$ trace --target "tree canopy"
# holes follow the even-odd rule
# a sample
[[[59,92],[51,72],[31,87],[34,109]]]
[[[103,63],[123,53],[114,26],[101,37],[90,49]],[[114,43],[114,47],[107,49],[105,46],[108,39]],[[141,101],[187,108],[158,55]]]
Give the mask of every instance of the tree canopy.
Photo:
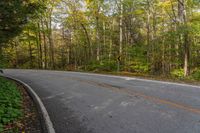
[[[28,0],[1,0],[0,3],[0,45],[2,45],[2,43],[6,43],[7,42],[12,38],[19,34],[23,29],[24,25],[28,23],[36,12],[40,11],[41,5],[39,2],[40,1]]]

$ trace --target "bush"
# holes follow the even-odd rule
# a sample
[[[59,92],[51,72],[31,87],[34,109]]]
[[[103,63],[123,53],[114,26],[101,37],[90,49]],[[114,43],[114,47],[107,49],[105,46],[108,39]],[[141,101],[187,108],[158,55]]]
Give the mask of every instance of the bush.
[[[146,64],[145,64],[138,62],[134,62],[134,63],[130,65],[130,70],[131,72],[142,73],[148,73],[149,71],[148,65]]]
[[[191,75],[192,79],[199,80],[200,80],[200,69],[197,69],[193,71]]]
[[[172,77],[178,78],[182,79],[180,78],[184,78],[184,69],[176,69],[171,72]]]
[[[117,63],[115,61],[111,61],[103,60],[105,61],[100,62],[102,63],[94,62],[90,65],[87,66],[87,70],[90,71],[94,71],[99,72],[104,71],[105,72],[116,71],[117,69]]]
[[[22,97],[20,93],[15,84],[1,77],[0,78],[0,132],[4,131],[3,130],[3,126],[9,123],[14,121],[20,117],[22,116],[22,109],[21,111],[22,105]]]
[[[139,66],[141,65],[136,65],[134,66],[129,67],[132,69],[130,70],[132,70],[139,73],[147,73],[148,71],[148,66],[144,65]]]

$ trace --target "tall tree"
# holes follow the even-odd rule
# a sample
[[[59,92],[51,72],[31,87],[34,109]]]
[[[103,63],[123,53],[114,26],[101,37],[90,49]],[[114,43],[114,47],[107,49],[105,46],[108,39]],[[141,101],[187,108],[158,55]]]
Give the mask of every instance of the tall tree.
[[[181,37],[183,38],[184,54],[184,76],[188,76],[189,74],[189,60],[190,52],[189,54],[190,49],[189,38],[188,31],[187,22],[188,24],[187,20],[186,5],[186,1],[184,0],[178,0],[178,16],[180,28],[184,28],[183,33]]]

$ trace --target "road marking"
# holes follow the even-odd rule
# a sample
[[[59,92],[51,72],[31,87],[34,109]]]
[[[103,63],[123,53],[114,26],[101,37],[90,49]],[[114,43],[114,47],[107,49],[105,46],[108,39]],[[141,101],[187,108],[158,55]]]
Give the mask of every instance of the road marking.
[[[50,99],[54,98],[58,96],[64,95],[66,93],[62,92],[64,93],[61,93],[50,96],[43,98],[42,97],[43,100]]]
[[[83,82],[97,86],[104,87],[102,88],[107,88],[113,91],[121,93],[127,94],[131,96],[138,96],[150,101],[152,101],[156,103],[161,104],[167,105],[171,107],[187,111],[192,113],[199,114],[200,114],[200,109],[191,107],[192,106],[180,103],[176,103],[176,102],[165,99],[160,98],[153,96],[146,95],[145,93],[139,92],[132,89],[131,90],[128,88],[119,87],[110,85],[111,84],[103,83],[99,83],[94,81],[81,79],[79,78],[70,77],[70,79],[76,80],[82,82]]]
[[[132,80],[135,81],[133,80],[138,81],[143,81],[147,82],[158,83],[172,85],[176,85],[186,87],[200,88],[200,86],[196,85],[185,84],[183,83],[178,83],[163,81],[153,80],[149,79],[145,79],[133,77],[121,76],[107,75],[99,74],[89,73],[73,72],[67,72],[65,73],[77,74],[86,75],[95,76],[106,77],[115,78],[122,79],[130,81]],[[57,71],[55,72],[59,72],[61,71]]]
[[[102,74],[90,73],[78,72],[62,71],[57,71],[53,70],[55,71],[50,70],[52,71],[48,70],[34,70],[28,69],[30,70],[24,69],[19,69],[25,71],[39,72],[41,71],[46,72],[44,71],[48,72],[61,73],[71,74],[69,73],[73,74],[77,74],[84,75],[93,76],[106,77],[115,78],[127,80],[140,81],[150,82],[157,83],[172,85],[176,85],[185,87],[189,87],[198,88],[199,90],[200,86],[196,85],[193,85],[181,83],[170,82],[166,81],[162,81],[156,80],[146,79],[135,77],[122,76],[108,75]],[[11,69],[3,69],[6,70],[13,70]]]
[[[194,108],[189,105],[187,105],[179,103],[174,102],[169,100],[163,99],[157,97],[151,96],[149,96],[143,93],[132,90],[131,91],[127,88],[119,88],[108,84],[95,82],[94,81],[82,80],[84,79],[70,77],[70,79],[74,79],[79,81],[81,82],[85,82],[89,84],[92,84],[96,86],[100,86],[105,88],[109,88],[113,90],[113,91],[117,91],[125,93],[129,95],[139,96],[145,98],[145,99],[153,101],[157,103],[168,105],[172,107],[173,107],[185,110],[191,112],[200,114],[200,109]],[[98,74],[85,73],[75,72],[56,71],[54,71],[52,72],[63,73],[69,74],[69,73],[73,74],[86,75],[101,77],[108,77],[129,80],[142,81],[155,83],[159,83],[171,85],[176,85],[186,87],[200,88],[200,86],[191,85],[178,83],[169,82],[163,81],[159,81],[147,79],[142,79],[133,77],[117,76],[108,75]]]

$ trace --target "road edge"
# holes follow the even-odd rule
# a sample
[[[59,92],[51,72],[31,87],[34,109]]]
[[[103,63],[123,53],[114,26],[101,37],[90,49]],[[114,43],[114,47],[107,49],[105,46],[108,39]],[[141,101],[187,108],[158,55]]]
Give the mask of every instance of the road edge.
[[[84,75],[100,76],[103,77],[103,76],[108,77],[122,79],[129,81],[133,80],[138,81],[152,82],[154,83],[169,84],[173,85],[184,86],[196,88],[200,88],[200,85],[191,84],[187,83],[168,81],[153,79],[146,79],[142,77],[132,76],[114,75],[110,74],[94,73],[80,72],[70,71],[64,71],[62,72],[72,73],[76,73]],[[61,72],[59,71],[54,71],[57,72]]]
[[[38,95],[36,93],[29,85],[22,81],[18,79],[8,76],[3,75],[3,77],[13,80],[24,86],[29,94],[37,105],[37,108],[39,108],[39,110],[42,115],[42,123],[45,123],[45,128],[43,124],[43,130],[46,129],[46,132],[49,133],[56,133],[54,128],[53,125],[53,124],[45,107],[42,101]]]

